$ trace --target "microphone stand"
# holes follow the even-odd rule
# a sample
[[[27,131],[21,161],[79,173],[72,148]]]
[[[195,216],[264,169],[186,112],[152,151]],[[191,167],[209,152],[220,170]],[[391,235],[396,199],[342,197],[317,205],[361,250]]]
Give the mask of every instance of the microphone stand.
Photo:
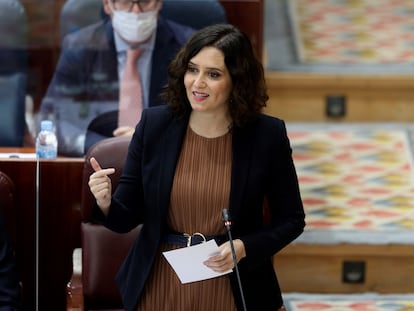
[[[239,288],[244,311],[247,311],[246,305],[245,301],[239,272],[238,267],[236,255],[235,251],[232,237],[230,228],[231,224],[230,216],[227,209],[223,209],[222,213],[224,224],[227,230],[228,235],[231,248],[232,255],[235,269]]]
[[[39,228],[40,208],[39,204],[40,198],[39,200],[40,192],[40,161],[38,155],[36,158],[36,179],[35,183],[36,191],[35,216],[36,219],[35,224],[35,311],[39,311]]]

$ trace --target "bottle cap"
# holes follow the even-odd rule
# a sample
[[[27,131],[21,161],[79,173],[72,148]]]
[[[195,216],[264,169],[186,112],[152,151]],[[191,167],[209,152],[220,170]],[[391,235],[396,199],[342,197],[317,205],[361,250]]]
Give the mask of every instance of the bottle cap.
[[[53,128],[53,122],[50,120],[45,120],[41,121],[41,130],[47,130],[51,131]]]

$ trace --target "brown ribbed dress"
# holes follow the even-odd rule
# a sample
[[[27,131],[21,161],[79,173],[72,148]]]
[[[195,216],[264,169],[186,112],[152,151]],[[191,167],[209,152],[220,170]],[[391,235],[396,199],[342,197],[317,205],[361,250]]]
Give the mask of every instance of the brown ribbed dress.
[[[215,138],[207,138],[197,135],[188,127],[181,153],[176,170],[172,189],[168,219],[168,226],[174,231],[192,234],[198,232],[207,235],[221,235],[226,233],[222,220],[222,208],[228,208],[229,200],[231,172],[231,133]],[[224,276],[197,282],[182,284],[162,254],[162,251],[178,248],[177,246],[162,244],[151,274],[148,280],[137,311],[232,311],[236,310],[228,276]]]

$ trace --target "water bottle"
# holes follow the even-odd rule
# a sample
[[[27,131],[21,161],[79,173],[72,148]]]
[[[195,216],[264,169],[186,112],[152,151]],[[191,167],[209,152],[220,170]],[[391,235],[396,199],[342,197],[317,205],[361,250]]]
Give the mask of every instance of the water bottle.
[[[53,127],[53,122],[49,120],[43,120],[41,123],[41,129],[36,139],[36,154],[38,158],[51,159],[55,159],[57,156],[57,138],[54,132]]]

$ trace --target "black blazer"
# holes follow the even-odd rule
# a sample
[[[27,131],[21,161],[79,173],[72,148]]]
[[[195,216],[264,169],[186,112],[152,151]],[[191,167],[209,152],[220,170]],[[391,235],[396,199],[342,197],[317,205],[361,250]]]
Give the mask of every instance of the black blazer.
[[[283,120],[261,114],[254,123],[244,128],[234,128],[232,143],[233,149],[231,187],[229,210],[233,220],[232,230],[233,238],[240,238],[244,243],[247,256],[239,262],[239,271],[248,310],[277,310],[283,303],[277,279],[273,269],[272,256],[292,241],[302,233],[305,225],[303,208],[289,142]],[[112,204],[107,218],[96,208],[96,216],[109,228],[117,232],[126,232],[143,222],[142,231],[131,249],[117,276],[117,282],[121,292],[125,309],[129,311],[135,309],[149,274],[162,237],[166,230],[166,220],[175,169],[188,124],[189,116],[182,118],[173,117],[167,105],[145,109],[131,141],[123,174],[112,200]],[[230,274],[233,291],[238,309],[242,310],[236,275]],[[263,206],[265,197],[267,198],[271,216],[270,223],[263,224]]]

